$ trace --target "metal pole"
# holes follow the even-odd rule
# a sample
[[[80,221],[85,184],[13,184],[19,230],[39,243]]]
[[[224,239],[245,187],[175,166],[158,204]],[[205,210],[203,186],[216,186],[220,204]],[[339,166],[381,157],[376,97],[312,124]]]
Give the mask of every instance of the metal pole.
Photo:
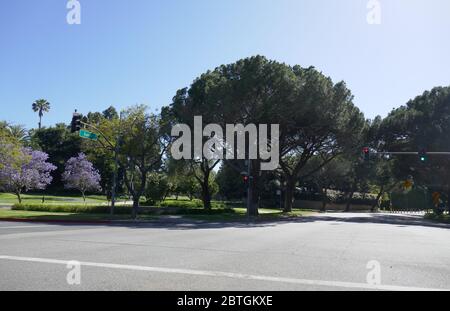
[[[248,161],[248,182],[247,201],[247,217],[250,217],[250,213],[252,201],[252,182],[251,169],[252,163],[250,159]]]
[[[120,133],[120,129],[122,118],[122,112],[120,112],[119,121],[119,127],[114,150],[114,166],[113,181],[111,195],[111,212],[110,210],[111,215],[114,215],[114,213],[116,197],[117,179],[118,175],[118,155],[119,149]]]
[[[118,165],[118,144],[116,141],[116,147],[114,152],[114,156],[115,160],[114,166],[113,181],[111,195],[111,212],[110,210],[111,215],[114,215],[115,204],[116,190],[117,185]]]
[[[280,190],[280,196],[279,194],[280,199],[279,197],[280,203],[280,210],[283,210],[282,199],[282,190]]]
[[[114,166],[113,181],[111,193],[111,207],[110,214],[113,215],[114,213],[115,204],[116,190],[117,185],[118,165],[118,154],[119,150],[120,130],[120,124],[119,127],[116,142],[114,146],[103,133],[98,128],[93,125],[81,121],[80,123],[86,127],[87,127],[91,128],[95,130],[99,133],[101,137],[103,137],[114,153],[114,159],[115,163]],[[119,123],[121,124],[122,117],[122,113],[121,111],[120,116]],[[77,113],[76,109],[74,115]]]
[[[419,155],[419,152],[373,152],[373,154],[386,155]],[[450,152],[428,152],[425,154],[430,155],[450,155]]]

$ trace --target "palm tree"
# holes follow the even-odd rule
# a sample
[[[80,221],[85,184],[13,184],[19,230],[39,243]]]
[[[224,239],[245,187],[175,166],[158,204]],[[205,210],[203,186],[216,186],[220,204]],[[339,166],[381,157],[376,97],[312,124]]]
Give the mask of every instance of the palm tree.
[[[11,125],[8,127],[12,137],[16,139],[17,141],[22,142],[26,141],[28,138],[28,133],[24,126],[20,125]]]
[[[38,112],[39,114],[39,129],[41,129],[41,122],[44,112],[48,112],[50,109],[50,104],[47,100],[43,99],[38,99],[40,100],[36,100],[32,105],[32,108],[34,112]]]

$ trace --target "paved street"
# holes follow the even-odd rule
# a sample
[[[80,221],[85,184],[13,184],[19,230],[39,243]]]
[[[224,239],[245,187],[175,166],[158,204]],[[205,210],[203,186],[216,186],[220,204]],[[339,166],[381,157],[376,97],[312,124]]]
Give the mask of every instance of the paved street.
[[[237,223],[225,224],[207,224],[195,222],[163,223],[140,225],[92,226],[5,222],[0,222],[0,290],[351,290],[366,290],[372,287],[367,284],[368,262],[375,260],[381,264],[381,289],[389,290],[420,289],[450,289],[450,226],[426,222],[417,216],[398,215],[338,214],[326,214],[292,222],[246,224]],[[66,266],[69,261],[81,262],[81,285],[68,285],[66,278],[71,269]]]

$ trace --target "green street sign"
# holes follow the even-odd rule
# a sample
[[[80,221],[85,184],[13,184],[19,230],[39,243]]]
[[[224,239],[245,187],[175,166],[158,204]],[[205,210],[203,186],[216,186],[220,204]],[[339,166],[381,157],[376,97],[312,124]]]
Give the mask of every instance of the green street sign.
[[[98,135],[88,131],[84,130],[80,130],[79,132],[79,136],[86,139],[94,140],[94,141],[98,140]]]

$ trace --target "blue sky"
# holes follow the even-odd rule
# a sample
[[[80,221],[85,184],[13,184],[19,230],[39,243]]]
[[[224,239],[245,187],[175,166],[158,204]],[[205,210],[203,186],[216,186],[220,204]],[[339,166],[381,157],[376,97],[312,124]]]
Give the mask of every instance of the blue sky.
[[[32,127],[37,126],[37,115],[30,110],[33,100],[44,98],[52,103],[51,112],[44,116],[43,124],[47,126],[63,121],[68,122],[75,107],[82,113],[105,110],[111,104],[120,109],[135,104],[146,104],[154,110],[169,104],[177,89],[187,86],[200,74],[219,65],[257,54],[293,65],[314,66],[336,81],[345,80],[355,96],[355,103],[369,119],[379,114],[384,116],[392,109],[406,103],[411,98],[435,86],[450,85],[450,0],[380,0],[382,11],[381,25],[369,25],[366,20],[368,0],[101,0],[80,0],[82,17],[80,25],[68,25],[66,21],[66,0],[9,0],[0,3],[0,119]]]

